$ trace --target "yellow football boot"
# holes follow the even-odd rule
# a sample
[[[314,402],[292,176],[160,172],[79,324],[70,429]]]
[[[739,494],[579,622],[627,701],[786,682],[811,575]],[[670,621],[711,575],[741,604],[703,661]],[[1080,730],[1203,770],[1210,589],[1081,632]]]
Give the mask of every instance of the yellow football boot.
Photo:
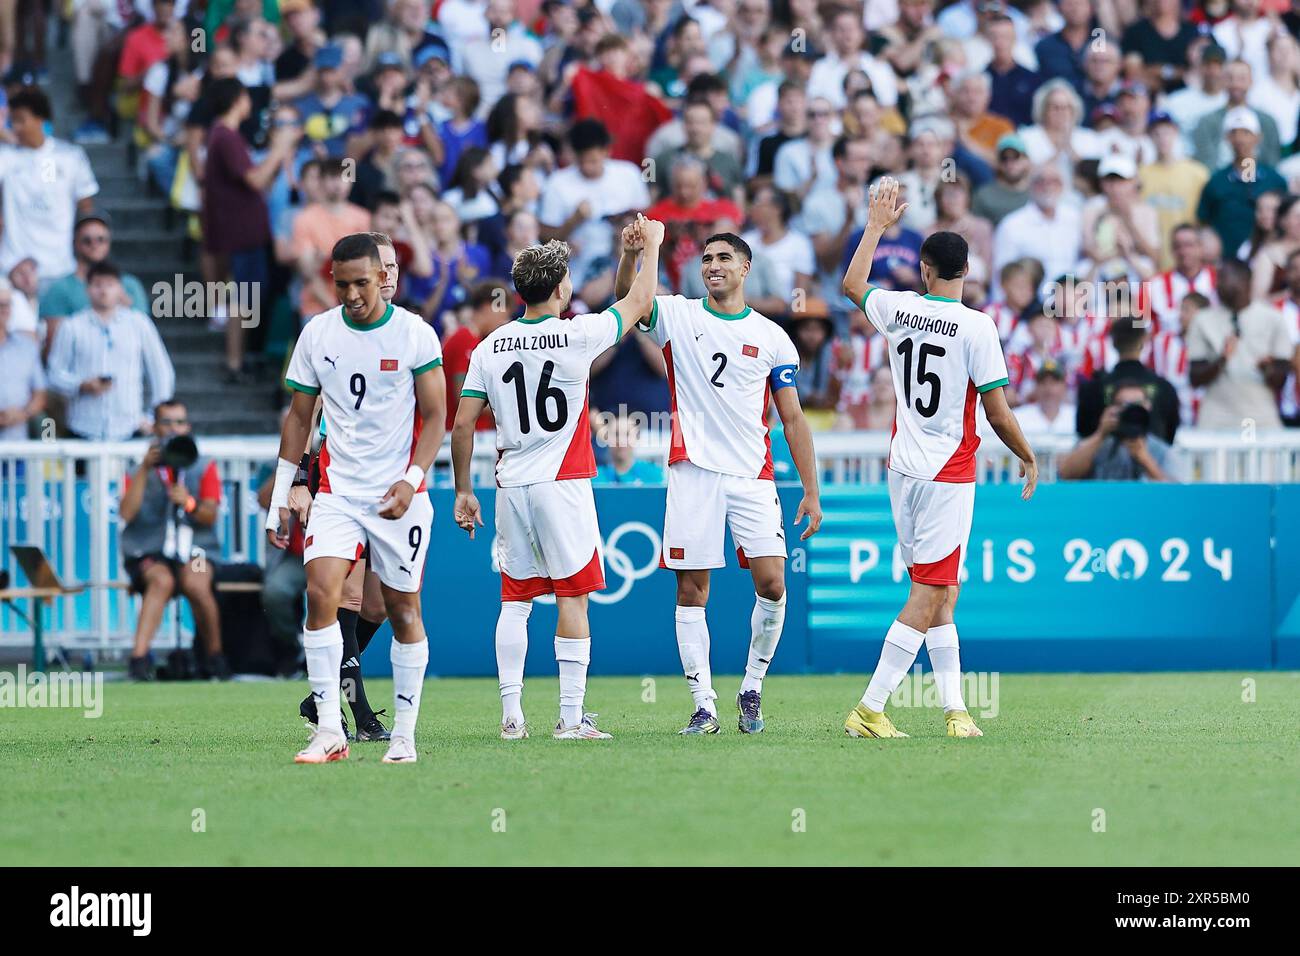
[[[950,711],[945,714],[945,720],[947,736],[952,737],[979,737],[984,735],[974,722],[967,711]]]
[[[897,729],[890,718],[882,712],[875,712],[868,709],[860,702],[847,717],[844,726],[846,734],[852,737],[865,738],[904,738],[910,736]]]

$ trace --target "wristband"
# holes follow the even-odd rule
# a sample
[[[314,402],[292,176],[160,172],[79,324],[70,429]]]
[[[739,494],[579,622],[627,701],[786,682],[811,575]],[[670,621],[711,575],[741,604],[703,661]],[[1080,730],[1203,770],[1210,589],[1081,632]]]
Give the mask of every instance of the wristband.
[[[304,454],[296,470],[294,478],[292,482],[292,487],[307,486],[309,482],[311,454]]]
[[[425,470],[420,468],[418,465],[412,464],[407,470],[401,480],[406,482],[411,485],[413,491],[418,491],[420,484],[424,481],[426,474]]]
[[[282,459],[277,460],[275,479],[268,509],[266,528],[271,531],[280,532],[280,520],[279,513],[280,509],[288,507],[288,498],[294,475],[297,469],[296,463]]]

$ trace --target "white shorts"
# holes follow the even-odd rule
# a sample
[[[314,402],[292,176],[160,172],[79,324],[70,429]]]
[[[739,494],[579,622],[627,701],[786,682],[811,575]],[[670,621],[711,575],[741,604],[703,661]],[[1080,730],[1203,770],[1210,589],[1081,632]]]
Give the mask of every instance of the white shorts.
[[[399,519],[387,519],[378,515],[379,501],[368,498],[347,497],[328,492],[319,492],[314,498],[305,532],[304,564],[320,557],[335,557],[357,562],[369,548],[370,565],[385,586],[397,591],[416,592],[420,590],[429,543],[433,516],[433,505],[427,493],[417,492],[405,514]]]
[[[908,568],[912,581],[932,585],[957,585],[968,542],[972,522],[975,491],[975,482],[953,483],[918,479],[890,470],[888,474],[889,495],[903,562]]]
[[[602,545],[590,479],[570,479],[497,489],[495,516],[496,529],[495,558],[501,577],[502,601],[524,601],[548,593],[569,597],[604,589]]]
[[[725,567],[724,530],[729,525],[742,567],[748,567],[750,558],[778,556],[783,558],[787,556],[781,506],[773,480],[728,475],[701,468],[688,461],[680,461],[669,466],[663,542],[663,566],[675,570],[713,569]]]

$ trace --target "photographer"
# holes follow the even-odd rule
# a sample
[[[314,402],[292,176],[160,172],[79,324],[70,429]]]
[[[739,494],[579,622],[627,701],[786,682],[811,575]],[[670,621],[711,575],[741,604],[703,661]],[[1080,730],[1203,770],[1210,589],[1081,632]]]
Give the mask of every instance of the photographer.
[[[1118,383],[1131,382],[1141,387],[1147,396],[1151,419],[1150,432],[1170,445],[1181,422],[1181,405],[1178,393],[1172,383],[1158,375],[1142,362],[1149,338],[1145,321],[1129,317],[1118,317],[1110,324],[1109,335],[1119,359],[1109,370],[1100,371],[1079,385],[1076,418],[1076,433],[1082,438],[1093,434],[1098,428],[1104,409],[1114,404]]]
[[[211,556],[220,549],[215,530],[222,487],[215,462],[199,456],[191,434],[186,407],[176,400],[160,402],[154,410],[154,440],[133,475],[128,475],[118,511],[123,523],[121,538],[125,566],[134,593],[143,595],[128,672],[133,680],[153,679],[148,651],[168,602],[178,590],[190,602],[198,640],[206,647],[208,675],[226,679],[230,673],[223,654]]]
[[[1058,474],[1061,479],[1130,480],[1177,482],[1176,454],[1168,443],[1152,432],[1151,398],[1148,393],[1154,387],[1132,380],[1115,383],[1112,403],[1102,412],[1097,429],[1060,460]]]

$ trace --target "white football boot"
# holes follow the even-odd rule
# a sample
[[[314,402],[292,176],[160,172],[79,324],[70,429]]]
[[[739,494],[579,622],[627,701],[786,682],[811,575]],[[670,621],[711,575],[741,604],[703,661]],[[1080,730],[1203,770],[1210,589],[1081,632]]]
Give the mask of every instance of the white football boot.
[[[294,762],[302,764],[321,764],[346,759],[349,754],[348,742],[345,737],[332,731],[317,729],[312,735],[308,745],[294,756]]]
[[[565,727],[562,721],[558,722],[553,733],[554,739],[586,739],[590,740],[603,739],[612,739],[612,735],[599,730],[596,725],[596,714],[589,713],[584,714],[579,724],[571,727]]]
[[[414,763],[418,759],[412,738],[398,736],[392,736],[390,745],[384,757],[381,762],[392,764],[399,763]]]
[[[526,721],[514,719],[513,717],[502,722],[500,732],[501,739],[506,740],[515,740],[524,739],[529,737],[529,733]]]

